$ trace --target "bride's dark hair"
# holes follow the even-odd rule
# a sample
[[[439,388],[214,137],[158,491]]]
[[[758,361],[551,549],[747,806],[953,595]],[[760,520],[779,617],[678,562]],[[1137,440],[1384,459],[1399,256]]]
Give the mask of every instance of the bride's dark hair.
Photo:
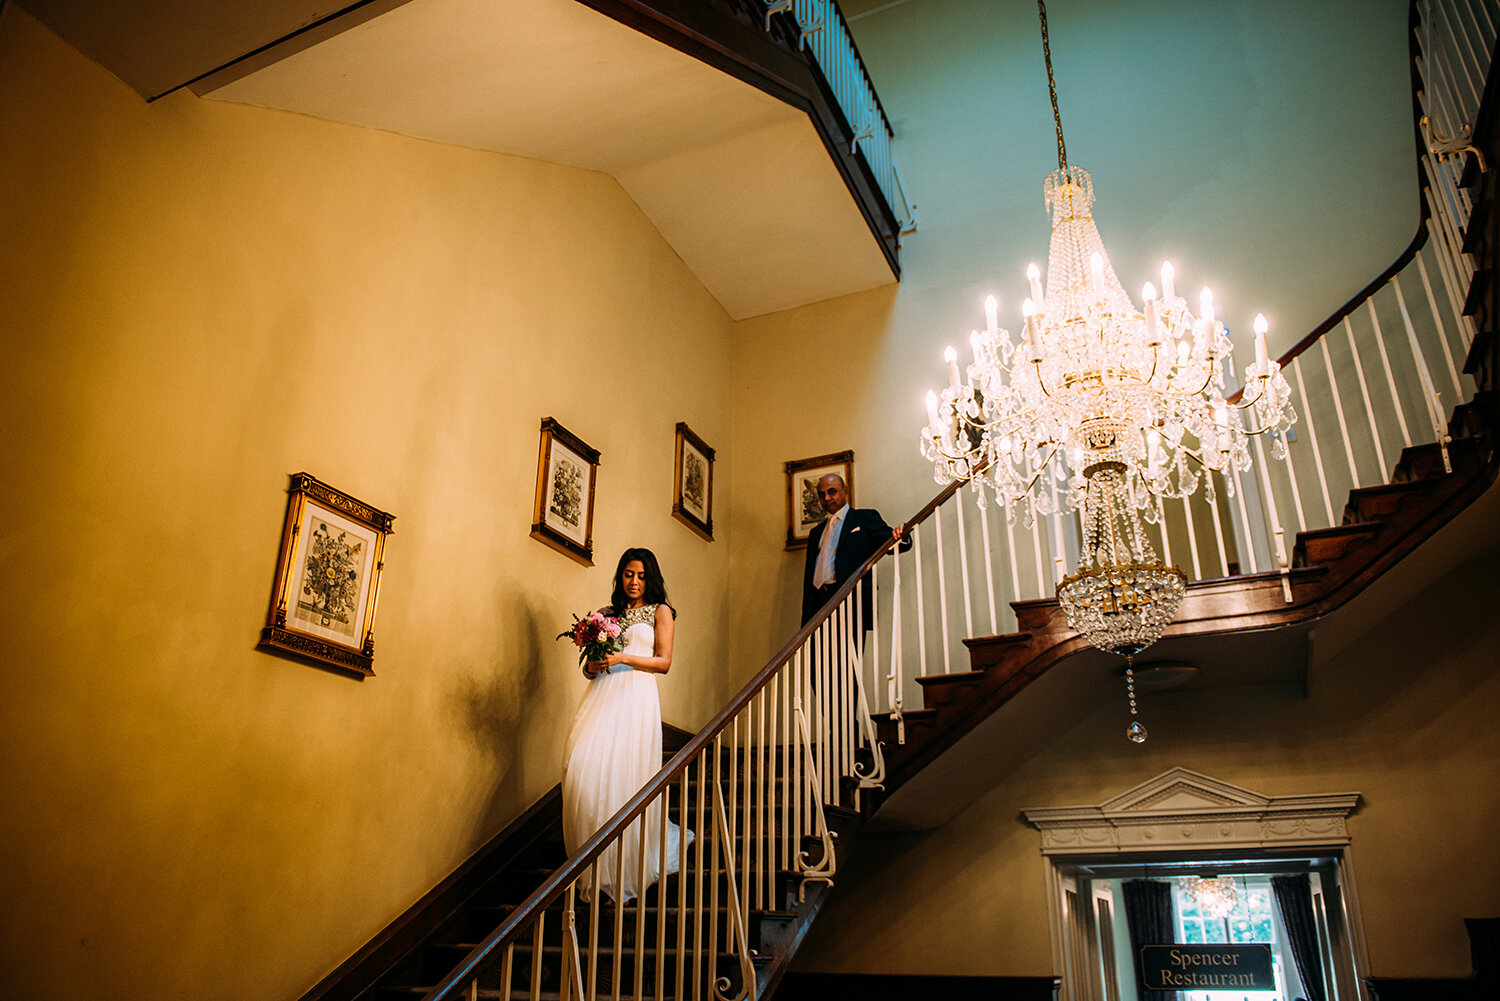
[[[671,610],[674,617],[676,613],[668,601],[664,578],[657,559],[648,548],[629,548],[621,555],[613,579],[613,589],[611,597],[611,608],[617,613],[623,613],[627,606],[627,600],[622,583],[622,576],[625,568],[632,561],[641,561],[645,574],[645,585],[643,599],[644,604],[664,604]]]

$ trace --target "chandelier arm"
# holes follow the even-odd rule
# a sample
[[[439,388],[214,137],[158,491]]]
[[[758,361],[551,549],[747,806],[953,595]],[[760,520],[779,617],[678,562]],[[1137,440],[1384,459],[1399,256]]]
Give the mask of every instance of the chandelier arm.
[[[1215,467],[1209,465],[1198,450],[1179,444],[1174,450],[1174,452],[1184,455],[1197,463],[1203,470],[1214,471]]]
[[[1036,369],[1036,373],[1037,383],[1043,394],[1049,399],[1056,399],[1047,389],[1041,373],[1041,359],[1035,359],[1032,363]]]
[[[1162,343],[1158,342],[1151,345],[1153,362],[1151,372],[1145,381],[1145,385],[1150,386],[1154,379],[1160,366],[1160,358]],[[1170,381],[1168,378],[1168,385],[1165,391],[1170,391]]]
[[[1270,381],[1270,375],[1256,376],[1255,380],[1258,385],[1258,390],[1254,398],[1248,401],[1245,401],[1242,394],[1240,402],[1232,405],[1238,410],[1244,410],[1257,404],[1262,396],[1264,396],[1266,387]]]
[[[943,448],[941,436],[933,436],[933,441],[935,450],[941,457],[950,462],[965,460],[981,451],[977,449],[968,449],[950,453]]]
[[[1253,429],[1240,429],[1243,434],[1247,437],[1253,437],[1268,433],[1276,428],[1274,423],[1268,423],[1259,428]]]
[[[1203,381],[1194,392],[1183,392],[1170,389],[1170,381],[1166,392],[1183,399],[1199,396],[1206,390],[1212,381],[1214,369],[1212,358],[1206,357],[1205,361],[1206,369]]]
[[[1038,408],[1033,408],[1010,417],[1003,417],[992,422],[978,422],[959,414],[959,418],[967,426],[980,431],[991,431],[1011,417],[1021,422],[1015,427],[1003,430],[1003,434],[1015,433],[1022,427],[1034,421]]]

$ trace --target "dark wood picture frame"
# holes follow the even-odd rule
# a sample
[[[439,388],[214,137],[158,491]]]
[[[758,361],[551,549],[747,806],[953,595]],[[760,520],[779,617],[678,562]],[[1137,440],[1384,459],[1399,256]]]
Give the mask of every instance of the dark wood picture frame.
[[[601,453],[570,432],[550,416],[542,420],[535,502],[530,536],[586,566],[593,566],[592,537],[596,480]]]
[[[675,475],[672,513],[676,518],[706,541],[713,542],[712,504],[713,500],[713,467],[716,451],[710,447],[682,421],[676,425],[675,459]]]
[[[261,632],[258,648],[310,659],[362,677],[373,676],[373,632],[386,539],[393,531],[394,516],[379,510],[303,472],[291,474],[286,513],[266,625]]]
[[[785,550],[805,549],[812,528],[826,517],[816,496],[816,482],[825,475],[836,473],[843,477],[847,489],[849,506],[854,508],[853,450],[845,451],[785,462],[785,469],[787,476],[787,514],[788,524]]]

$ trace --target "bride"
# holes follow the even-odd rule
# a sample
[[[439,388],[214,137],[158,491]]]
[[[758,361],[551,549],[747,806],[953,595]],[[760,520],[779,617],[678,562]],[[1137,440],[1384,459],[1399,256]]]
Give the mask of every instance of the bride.
[[[646,548],[631,548],[622,553],[615,573],[611,604],[602,611],[620,618],[627,644],[623,651],[586,664],[583,672],[591,681],[577,712],[565,748],[562,785],[564,842],[569,855],[577,851],[655,775],[662,766],[662,730],[656,675],[668,673],[672,660],[675,612],[668,603],[664,579],[654,554]],[[662,813],[660,805],[654,805],[622,835],[623,859],[613,843],[601,852],[597,864],[600,889],[618,902],[629,901],[663,875],[678,871],[679,854],[694,836],[668,821],[665,868],[660,857]],[[581,877],[585,900],[592,894],[593,873]],[[644,883],[640,882],[642,834],[647,848]]]

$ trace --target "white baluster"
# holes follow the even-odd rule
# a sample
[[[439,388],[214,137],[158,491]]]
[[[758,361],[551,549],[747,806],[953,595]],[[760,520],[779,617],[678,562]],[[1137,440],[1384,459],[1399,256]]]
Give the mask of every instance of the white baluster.
[[[1389,390],[1402,433],[1404,446],[1409,447],[1412,441],[1401,404],[1387,350],[1372,296],[1366,302],[1374,330],[1375,337],[1386,375]]]
[[[1234,479],[1236,487],[1235,494],[1240,517],[1239,524],[1244,536],[1241,552],[1244,556],[1248,557],[1249,573],[1259,573],[1258,561],[1250,526],[1243,484],[1239,470],[1231,463],[1228,468]],[[1245,572],[1242,565],[1241,573]]]
[[[915,570],[915,583],[917,610],[917,636],[919,656],[919,677],[928,677],[927,658],[927,647],[925,637],[924,575],[923,571],[921,538],[915,525],[907,531],[913,543],[913,551]]]
[[[1463,296],[1459,294],[1454,270],[1448,254],[1446,246],[1434,228],[1431,219],[1425,219],[1423,225],[1428,237],[1426,249],[1430,248],[1437,264],[1448,305],[1459,329],[1464,351],[1468,352],[1477,333],[1472,317],[1465,315],[1463,311]]]
[[[964,522],[962,498],[964,492],[961,487],[955,494],[954,510],[958,526],[959,544],[964,616],[965,638],[973,637],[971,598],[969,580],[965,526]]]
[[[1019,575],[1019,555],[1015,547],[1013,518],[1008,513],[1005,521],[1007,544],[1007,556],[1010,566],[1012,585],[1011,595],[1013,600],[1021,599],[1021,587]]]
[[[1196,540],[1196,534],[1188,496],[1181,497],[1189,539],[1189,548],[1192,556],[1193,580],[1203,580],[1203,575]]]
[[[1455,399],[1463,399],[1465,395],[1464,390],[1446,332],[1445,328],[1425,265],[1419,251],[1416,260],[1420,277],[1434,323],[1438,340],[1442,348],[1448,370],[1455,394]]]
[[[1314,463],[1318,478],[1329,526],[1336,524],[1326,474],[1321,456],[1321,451],[1315,425],[1312,418],[1310,405],[1303,408],[1304,423],[1313,452]],[[1311,399],[1307,395],[1302,375],[1299,356],[1293,363],[1300,396],[1304,400]],[[1299,518],[1301,515],[1300,498],[1298,502]],[[1329,379],[1333,380],[1333,373],[1330,368]]]
[[[1290,563],[1285,546],[1285,536],[1270,487],[1268,466],[1261,436],[1254,437],[1258,461],[1257,466],[1260,472],[1265,507],[1275,545],[1273,555],[1278,563],[1285,602],[1289,604],[1293,599],[1289,581]]]
[[[1449,437],[1446,428],[1439,395],[1435,388],[1425,356],[1420,345],[1403,296],[1398,276],[1393,276],[1391,283],[1395,291],[1399,309],[1424,389],[1435,436],[1441,452],[1445,473],[1452,473],[1452,468],[1448,448]]]
[[[897,719],[899,743],[905,744],[904,702],[902,659],[901,622],[899,616],[893,616],[891,647],[891,668],[889,678],[890,689],[889,700],[893,708],[893,713]],[[899,602],[901,587],[900,565],[898,560],[893,567],[893,591],[896,602]]]
[[[1383,483],[1389,471],[1385,457],[1375,416],[1375,409],[1371,398],[1349,318],[1346,316],[1343,321],[1366,412],[1379,466],[1377,480]]]
[[[990,634],[994,635],[998,634],[998,628],[992,560],[990,541],[990,534],[988,529],[987,504],[978,505],[981,524],[981,534],[984,541],[983,550],[988,608],[991,627]]]
[[[941,632],[944,674],[951,673],[948,610],[946,592],[946,580],[944,562],[944,546],[942,529],[941,506],[931,513],[936,533],[937,572],[941,620]]]
[[[1351,485],[1356,488],[1361,484],[1356,466],[1344,408],[1328,344],[1330,336],[1326,333],[1318,341],[1328,375],[1346,458],[1351,478]],[[1307,397],[1303,397],[1305,407]]]
[[[1218,491],[1216,490],[1214,499],[1209,505],[1211,511],[1217,547],[1217,551],[1223,574],[1226,578],[1230,574],[1224,532],[1218,502]],[[1210,470],[1205,473],[1210,478],[1215,474]]]

